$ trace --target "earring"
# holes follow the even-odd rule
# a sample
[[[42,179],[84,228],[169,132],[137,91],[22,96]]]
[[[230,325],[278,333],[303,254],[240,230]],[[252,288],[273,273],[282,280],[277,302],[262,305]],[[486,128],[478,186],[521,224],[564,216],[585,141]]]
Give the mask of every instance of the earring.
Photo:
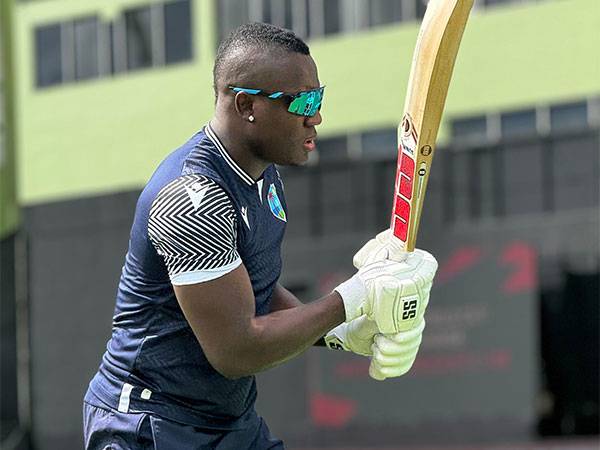
[[[250,122],[254,122],[255,119],[253,115],[251,115],[248,117],[248,121]]]

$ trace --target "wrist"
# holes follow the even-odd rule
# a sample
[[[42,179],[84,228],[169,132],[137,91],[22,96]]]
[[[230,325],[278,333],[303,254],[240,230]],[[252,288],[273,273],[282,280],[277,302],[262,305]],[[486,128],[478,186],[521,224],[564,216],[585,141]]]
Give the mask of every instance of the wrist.
[[[331,349],[336,350],[343,350],[348,351],[345,341],[346,341],[347,325],[346,323],[342,323],[328,332],[323,338],[325,346]]]
[[[337,286],[334,290],[339,294],[342,299],[345,313],[345,321],[348,322],[362,315],[362,307],[368,293],[364,283],[356,273],[354,276]]]

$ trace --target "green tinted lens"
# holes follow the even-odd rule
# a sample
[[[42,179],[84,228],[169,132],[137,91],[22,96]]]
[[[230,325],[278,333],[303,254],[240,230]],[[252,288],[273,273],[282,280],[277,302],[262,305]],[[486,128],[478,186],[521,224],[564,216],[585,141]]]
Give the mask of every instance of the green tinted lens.
[[[316,115],[321,105],[323,94],[323,87],[316,90],[299,93],[297,97],[292,101],[288,109],[289,112],[300,115],[310,117]]]

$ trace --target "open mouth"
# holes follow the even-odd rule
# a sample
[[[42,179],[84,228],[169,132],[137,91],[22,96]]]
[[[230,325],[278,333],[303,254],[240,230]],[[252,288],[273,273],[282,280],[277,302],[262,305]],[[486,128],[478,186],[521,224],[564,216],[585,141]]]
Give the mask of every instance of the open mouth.
[[[316,147],[316,143],[315,138],[309,138],[304,141],[304,147],[309,151],[311,151],[315,149]]]

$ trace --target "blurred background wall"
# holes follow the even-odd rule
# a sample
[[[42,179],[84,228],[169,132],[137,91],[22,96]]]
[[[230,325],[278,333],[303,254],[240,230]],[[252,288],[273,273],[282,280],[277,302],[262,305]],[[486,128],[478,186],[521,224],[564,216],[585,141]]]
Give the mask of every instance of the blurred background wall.
[[[307,168],[282,168],[289,208],[283,283],[305,301],[319,297],[352,272],[351,257],[361,244],[388,224],[396,156],[396,128],[401,116],[414,43],[426,2],[419,0],[85,0],[1,0],[0,248],[2,448],[81,449],[81,399],[109,337],[114,296],[138,193],[160,160],[210,119],[213,107],[212,64],[217,44],[233,27],[248,21],[264,21],[291,28],[308,41],[326,91],[318,148]],[[410,375],[380,384],[369,379],[367,359],[318,349],[259,377],[259,410],[290,448],[353,447],[419,448],[444,444],[459,448],[553,448],[568,437],[571,448],[598,448],[598,358],[600,139],[600,10],[597,0],[478,0],[465,33],[449,93],[419,236],[419,245],[432,251],[440,262],[422,349]]]

